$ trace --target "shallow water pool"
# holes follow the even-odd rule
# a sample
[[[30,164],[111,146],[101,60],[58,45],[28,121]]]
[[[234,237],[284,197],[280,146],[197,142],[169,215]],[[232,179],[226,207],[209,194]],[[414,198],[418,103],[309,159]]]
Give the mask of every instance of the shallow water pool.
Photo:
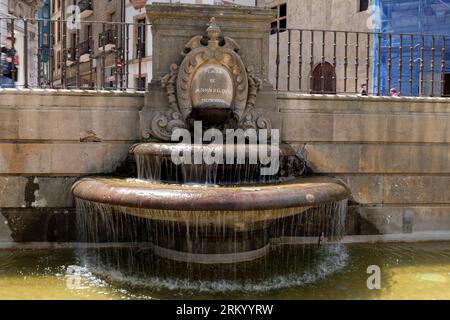
[[[187,266],[156,259],[151,253],[137,254],[135,249],[132,256],[121,251],[106,249],[0,250],[0,299],[212,299],[450,299],[450,242],[434,243],[398,244],[355,244],[336,247],[322,246],[318,253],[311,254],[308,246],[292,246],[274,249],[272,253],[262,261],[231,266]],[[381,271],[381,290],[368,290],[367,283],[369,266],[378,266]],[[112,265],[102,268],[100,261],[113,261]],[[96,256],[95,263],[85,257]]]

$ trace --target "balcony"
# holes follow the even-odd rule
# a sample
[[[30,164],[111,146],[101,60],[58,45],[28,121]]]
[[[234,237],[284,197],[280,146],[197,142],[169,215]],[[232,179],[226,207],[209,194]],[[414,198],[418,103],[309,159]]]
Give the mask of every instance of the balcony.
[[[79,62],[83,63],[86,62],[90,61],[91,57],[90,55],[91,49],[90,41],[88,39],[87,41],[81,42],[78,46],[72,47],[66,49],[66,66],[70,66],[74,64],[78,61],[78,57],[77,54],[79,55]],[[78,52],[77,53],[77,48],[78,48]]]
[[[79,9],[80,7],[81,18],[84,19],[92,15],[93,13],[93,5],[91,0],[82,0],[78,2]]]
[[[89,40],[83,42],[81,42],[78,47],[79,48],[80,62],[87,62],[91,59],[90,58],[91,45]]]
[[[100,33],[99,38],[99,50],[102,51],[109,52],[107,51],[112,51],[116,46],[117,34],[116,30],[110,29],[104,32]]]

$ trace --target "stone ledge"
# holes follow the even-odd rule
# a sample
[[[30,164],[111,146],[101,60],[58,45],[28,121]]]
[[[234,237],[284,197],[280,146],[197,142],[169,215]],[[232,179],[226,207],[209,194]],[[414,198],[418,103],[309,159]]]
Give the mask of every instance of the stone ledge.
[[[49,89],[29,88],[31,89],[16,88],[10,89],[0,88],[0,95],[4,94],[29,95],[46,95],[81,96],[79,95],[86,96],[115,97],[144,97],[146,92],[130,90],[125,91],[111,90],[93,90],[71,89]]]
[[[378,207],[356,206],[350,206],[347,224],[347,235],[373,235],[396,234],[409,234],[417,232],[450,232],[450,204],[441,206],[427,206],[425,205],[409,206],[404,205],[400,206],[384,206]]]
[[[449,241],[450,241],[450,232],[442,232],[438,231],[436,232],[416,232],[409,234],[396,234],[374,235],[361,235],[345,236],[339,240],[322,239],[322,243],[323,245],[337,243],[350,244],[377,243],[397,243],[420,242]],[[285,244],[289,245],[304,244],[317,244],[317,237],[310,238],[292,237],[284,237],[279,239],[278,239],[277,244]],[[52,243],[47,245],[52,246]]]
[[[450,98],[444,97],[401,97],[379,96],[360,96],[356,94],[338,94],[334,95],[328,94],[313,94],[290,92],[284,91],[278,91],[278,100],[314,100],[337,101],[351,101],[384,102],[392,102],[396,103],[407,102],[409,103],[414,102],[418,102],[445,103],[450,104]]]
[[[411,234],[397,234],[375,235],[345,236],[341,239],[335,240],[324,238],[321,242],[322,245],[333,244],[337,243],[350,244],[400,243],[419,242],[433,242],[450,241],[450,232],[441,232],[415,232]],[[10,242],[6,240],[0,240],[0,250],[45,250],[52,249],[56,250],[60,249],[99,248],[130,248],[151,249],[152,245],[146,242],[140,243],[91,243],[69,242],[24,242],[20,243],[14,242]],[[318,240],[317,237],[284,237],[271,240],[274,245],[289,245],[312,244],[317,244]]]
[[[72,93],[60,91],[45,91],[41,92],[23,91],[16,90],[14,91],[0,91],[0,110],[15,110],[35,108],[37,109],[44,108],[51,110],[54,108],[62,110],[74,110],[79,111],[84,110],[105,109],[113,111],[118,110],[133,110],[136,112],[140,111],[144,105],[144,96],[139,94],[127,94],[119,93],[116,95],[110,92],[104,94],[95,92],[81,92],[72,91]]]
[[[279,93],[277,97],[281,113],[286,113],[290,114],[295,113],[326,113],[338,115],[343,114],[395,114],[402,115],[410,113],[421,114],[440,114],[441,116],[448,117],[450,113],[450,98],[413,98],[409,97],[403,98],[381,97],[361,97],[354,95],[313,95],[289,93],[283,94]]]

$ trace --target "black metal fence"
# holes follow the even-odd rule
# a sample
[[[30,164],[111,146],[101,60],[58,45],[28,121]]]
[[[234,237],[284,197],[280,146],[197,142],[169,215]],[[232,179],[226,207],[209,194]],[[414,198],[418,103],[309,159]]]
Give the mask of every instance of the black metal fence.
[[[351,94],[361,93],[371,95],[379,95],[443,97],[450,96],[450,36],[442,35],[407,34],[378,33],[322,30],[290,29],[272,30],[270,42],[271,51],[270,56],[270,78],[278,91],[293,91],[314,94],[336,94],[340,93]]]
[[[148,37],[151,26],[147,24],[87,21],[76,22],[72,21],[29,19],[12,19],[0,18],[0,37],[2,41],[2,58],[0,62],[3,71],[4,64],[10,65],[8,69],[13,70],[7,75],[15,80],[14,86],[20,88],[48,88],[110,90],[146,90],[146,84],[151,78],[151,69],[149,55],[151,51]],[[14,39],[12,47],[8,48],[6,39],[10,37]],[[10,59],[6,59],[8,55],[14,55],[11,68]]]
[[[440,35],[377,33],[362,32],[294,29],[271,29],[270,41],[269,79],[278,91],[290,91],[314,94],[350,94],[387,95],[391,94],[407,96],[450,96],[450,36]],[[151,25],[143,23],[128,23],[85,21],[77,22],[73,21],[0,18],[0,37],[4,43],[7,37],[15,38],[11,49],[2,44],[1,68],[7,63],[10,70],[8,76],[14,79],[14,87],[25,88],[48,88],[110,90],[144,90],[151,77]],[[14,59],[5,59],[13,52]],[[5,87],[4,76],[1,84]],[[86,7],[91,3],[86,0]]]

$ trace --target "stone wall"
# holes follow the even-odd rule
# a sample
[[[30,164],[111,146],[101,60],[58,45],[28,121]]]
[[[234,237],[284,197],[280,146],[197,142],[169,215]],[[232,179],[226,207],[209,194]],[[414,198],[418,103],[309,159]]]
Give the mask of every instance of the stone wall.
[[[349,235],[368,235],[385,234],[397,236],[421,234],[450,234],[450,108],[447,100],[438,98],[397,98],[342,96],[317,96],[283,93],[278,95],[278,105],[282,118],[282,138],[299,149],[305,148],[310,165],[317,174],[335,176],[344,180],[352,190],[348,229]],[[104,174],[112,172],[126,160],[129,147],[139,139],[139,113],[144,104],[144,94],[46,90],[42,91],[0,90],[0,241],[71,241],[74,227],[73,201],[69,188],[78,177],[89,174]]]
[[[305,148],[312,168],[316,173],[340,177],[353,189],[348,234],[395,234],[425,232],[450,231],[450,105],[448,100],[440,98],[397,98],[338,96],[315,96],[295,94],[280,94],[278,99],[283,121],[283,139],[300,149]]]
[[[73,208],[73,200],[70,190],[73,183],[78,177],[89,174],[102,174],[112,172],[127,159],[129,147],[139,139],[139,112],[143,105],[143,94],[45,90],[0,90],[0,242],[10,240],[12,230],[12,238],[17,241],[35,241],[68,240],[73,227],[71,223]]]

